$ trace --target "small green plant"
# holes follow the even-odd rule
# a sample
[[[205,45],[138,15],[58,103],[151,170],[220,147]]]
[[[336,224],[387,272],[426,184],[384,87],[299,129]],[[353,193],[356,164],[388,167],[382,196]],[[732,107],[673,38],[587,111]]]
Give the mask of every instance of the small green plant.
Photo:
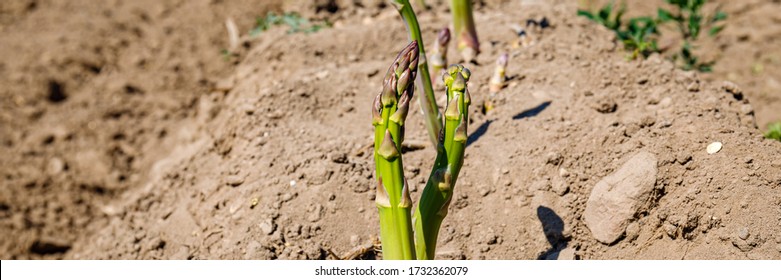
[[[695,48],[695,42],[699,39],[702,29],[707,29],[709,36],[716,36],[724,29],[724,25],[720,23],[727,18],[726,14],[718,10],[711,16],[705,16],[701,9],[707,0],[667,0],[667,2],[678,8],[673,12],[662,8],[658,9],[656,18],[650,17],[638,17],[629,19],[628,24],[623,25],[622,17],[626,9],[624,4],[614,12],[614,3],[610,2],[595,13],[587,10],[578,10],[578,15],[583,16],[614,31],[627,50],[632,52],[629,58],[634,59],[640,56],[646,57],[653,53],[659,53],[663,51],[657,46],[657,40],[660,35],[659,27],[667,23],[674,23],[683,42],[678,50],[670,57],[674,61],[681,61],[680,65],[683,70],[697,70],[703,72],[710,72],[715,61],[704,62],[692,52]]]
[[[467,82],[471,75],[469,70],[460,65],[451,65],[442,76],[447,89],[447,106],[445,110],[445,121],[438,137],[436,158],[427,183],[421,195],[413,221],[411,209],[410,187],[404,176],[401,151],[405,128],[405,120],[409,111],[414,89],[413,81],[421,68],[418,64],[420,58],[418,42],[414,40],[401,51],[389,68],[383,81],[383,88],[372,103],[372,123],[375,129],[374,141],[375,177],[377,184],[375,200],[379,214],[383,259],[434,259],[438,234],[442,221],[447,215],[457,178],[463,163],[467,139],[468,107],[471,102],[471,98],[467,89]]]
[[[703,72],[710,72],[715,61],[702,62],[698,57],[693,54],[694,44],[699,38],[702,30],[708,30],[708,36],[716,36],[726,27],[720,23],[727,18],[727,14],[717,9],[713,15],[708,16],[704,15],[702,8],[707,0],[668,0],[666,1],[677,8],[674,12],[660,8],[657,16],[660,23],[671,22],[675,24],[681,35],[683,41],[680,52],[672,57],[674,61],[680,59],[684,70],[697,70]]]
[[[327,22],[320,24],[311,23],[308,19],[301,17],[298,13],[292,12],[288,12],[278,15],[274,12],[270,12],[264,17],[258,17],[256,20],[256,27],[250,31],[250,36],[256,36],[276,25],[285,25],[289,26],[287,33],[289,34],[301,32],[306,33],[314,33],[325,27],[329,27],[331,25]]]
[[[611,30],[616,31],[620,29],[621,23],[621,18],[625,12],[625,5],[623,5],[618,9],[614,12],[613,8],[614,4],[613,2],[609,2],[603,7],[595,13],[588,10],[584,10],[580,9],[577,11],[577,15],[585,17],[606,27]]]
[[[769,139],[773,139],[779,141],[781,141],[781,122],[776,122],[768,125],[768,130],[764,133],[765,138]]]
[[[626,10],[625,4],[614,11],[614,3],[610,2],[595,13],[585,10],[578,10],[578,15],[583,16],[602,25],[615,32],[617,37],[623,44],[626,50],[630,51],[629,59],[634,59],[640,56],[647,57],[652,53],[659,52],[656,41],[656,38],[658,34],[657,23],[653,18],[647,17],[643,17],[631,18],[625,27],[622,23],[622,17]]]

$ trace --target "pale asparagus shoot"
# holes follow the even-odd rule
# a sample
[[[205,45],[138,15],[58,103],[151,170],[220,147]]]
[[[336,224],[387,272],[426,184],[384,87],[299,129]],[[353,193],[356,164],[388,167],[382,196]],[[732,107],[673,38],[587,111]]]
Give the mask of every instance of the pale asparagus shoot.
[[[494,73],[489,82],[489,88],[491,93],[495,93],[499,91],[506,86],[506,68],[508,63],[509,57],[507,53],[504,53],[497,58],[496,64]]]
[[[432,72],[436,78],[442,75],[444,70],[447,65],[447,49],[450,39],[450,32],[448,28],[443,28],[438,33],[430,59],[432,68]],[[444,86],[440,79],[436,79],[433,83],[438,86]]]

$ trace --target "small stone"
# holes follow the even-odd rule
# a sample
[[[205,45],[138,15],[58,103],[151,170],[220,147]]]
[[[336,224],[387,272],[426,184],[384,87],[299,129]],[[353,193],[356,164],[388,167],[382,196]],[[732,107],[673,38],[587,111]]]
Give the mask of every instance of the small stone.
[[[670,223],[665,223],[663,227],[663,228],[665,232],[670,238],[675,239],[677,236],[677,226],[674,225]]]
[[[238,175],[230,175],[226,177],[226,183],[229,185],[234,187],[239,186],[244,183],[245,179],[244,176]]]
[[[776,246],[776,250],[781,253],[781,244],[777,244]]]
[[[59,158],[55,157],[50,160],[48,165],[47,168],[47,174],[52,176],[56,175],[60,173],[64,170],[65,166],[65,164],[63,160]]]
[[[252,199],[250,203],[250,209],[254,209],[254,207],[256,207],[259,203],[259,198],[255,197],[253,198]]]
[[[347,153],[341,152],[335,152],[330,155],[331,159],[331,161],[335,163],[344,164],[348,163],[348,158]]]
[[[561,250],[558,255],[557,260],[575,260],[575,249],[568,247]]]
[[[509,169],[505,168],[502,168],[501,171],[502,174],[507,174],[509,173]]]
[[[287,202],[293,199],[293,195],[289,193],[285,193],[280,196],[282,197],[280,197],[283,202]]]
[[[296,186],[296,182],[295,180],[291,180],[289,184],[291,186],[289,187],[294,187]]]
[[[261,222],[259,226],[260,229],[263,234],[270,235],[274,232],[275,228],[275,224],[270,220],[266,220],[266,221]]]
[[[753,248],[753,246],[746,241],[741,239],[733,239],[732,242],[733,246],[737,247],[739,249],[743,252],[748,252],[752,250]]]
[[[739,238],[743,240],[747,240],[750,235],[748,228],[744,227],[742,227],[738,229],[737,233]]]
[[[569,186],[564,182],[559,182],[561,181],[554,183],[551,190],[555,193],[560,196],[564,196],[569,190]]]
[[[743,114],[746,115],[752,115],[754,114],[754,110],[752,105],[750,104],[743,104],[740,109]]]
[[[749,164],[753,162],[753,158],[750,156],[748,156],[744,158],[744,162],[747,164]]]
[[[707,146],[706,150],[708,154],[714,154],[719,152],[722,148],[723,144],[720,142],[713,142]]]
[[[559,171],[559,175],[562,177],[568,177],[569,175],[569,171],[564,168],[560,168]]]
[[[605,98],[603,99],[598,101],[592,105],[592,109],[593,107],[597,112],[605,114],[615,112],[617,109],[617,103],[613,100],[609,98]]]
[[[480,190],[480,192],[481,196],[485,197],[486,196],[491,193],[491,192],[490,188],[489,188],[485,186],[483,186]]]
[[[687,86],[687,90],[691,92],[698,92],[700,89],[700,85],[699,81],[693,81]]]
[[[562,156],[560,153],[556,152],[551,152],[546,155],[546,163],[549,164],[554,165],[558,165],[560,164],[562,160]]]
[[[640,228],[639,224],[636,222],[632,222],[627,226],[626,231],[626,240],[631,241],[633,241],[639,236]]]
[[[731,93],[736,100],[742,100],[743,98],[743,94],[742,90],[739,86],[732,82],[728,81],[724,81],[722,84],[722,89],[723,89],[729,93]]]

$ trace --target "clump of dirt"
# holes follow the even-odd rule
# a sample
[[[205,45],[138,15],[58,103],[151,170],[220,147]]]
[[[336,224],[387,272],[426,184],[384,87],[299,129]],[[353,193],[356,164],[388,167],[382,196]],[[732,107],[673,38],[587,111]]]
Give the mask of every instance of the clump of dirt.
[[[307,16],[329,18],[335,25],[312,34],[286,34],[282,27],[247,40],[231,62],[221,62],[218,50],[228,44],[222,17],[237,7],[221,4],[175,6],[147,18],[185,28],[187,22],[168,18],[210,15],[208,38],[169,34],[155,38],[170,57],[145,48],[121,51],[131,57],[149,51],[145,66],[118,66],[123,56],[111,56],[92,77],[66,63],[63,72],[37,64],[41,70],[26,69],[6,54],[1,69],[24,69],[19,88],[9,88],[2,96],[22,96],[19,103],[3,102],[3,150],[12,156],[3,159],[2,231],[15,239],[2,240],[3,258],[198,259],[326,259],[372,244],[378,232],[374,195],[370,105],[390,60],[408,41],[404,26],[393,8],[362,1],[362,5],[317,1],[299,11]],[[673,64],[657,55],[641,61],[625,61],[611,32],[575,15],[575,3],[489,3],[476,11],[477,28],[484,45],[476,64],[465,64],[474,73],[469,86],[474,100],[471,114],[469,144],[454,203],[440,233],[439,259],[712,259],[781,259],[781,172],[781,143],[763,139],[756,127],[750,88],[738,80],[677,70]],[[596,184],[620,170],[640,152],[656,160],[651,186],[621,227],[618,240],[601,243],[591,233],[597,229],[583,216]],[[405,168],[415,202],[419,196],[436,153],[428,144],[421,116],[417,110],[408,119],[406,142],[423,144],[424,148],[405,151]],[[535,43],[527,48],[511,48],[515,36],[508,25],[545,16],[552,26],[535,35]],[[490,97],[487,90],[494,59],[505,50],[510,52],[508,88]],[[425,40],[432,42],[438,28],[448,25],[447,11],[443,7],[419,13]],[[724,148],[710,155],[705,146],[720,141]],[[146,41],[126,38],[127,49]],[[487,100],[495,106],[485,114],[480,105]],[[132,27],[145,22],[133,19],[128,36],[135,36]],[[34,94],[23,94],[22,88],[41,88]],[[252,22],[239,22],[240,30],[249,30]],[[21,36],[6,27],[2,36]],[[24,15],[17,15],[10,22],[25,23]],[[60,54],[67,58],[80,53],[73,51]],[[183,42],[194,44],[189,48],[176,48]],[[4,54],[12,49],[0,44]]]

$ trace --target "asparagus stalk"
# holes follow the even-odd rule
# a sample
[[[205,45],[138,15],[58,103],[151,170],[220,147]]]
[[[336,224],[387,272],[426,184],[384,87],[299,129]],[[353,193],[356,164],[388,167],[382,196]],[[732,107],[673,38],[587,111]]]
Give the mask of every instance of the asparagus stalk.
[[[495,93],[499,91],[505,87],[506,73],[506,68],[508,63],[509,57],[507,53],[503,53],[503,54],[499,56],[496,62],[496,65],[494,73],[489,82],[489,88],[491,93]]]
[[[470,71],[461,65],[451,65],[443,76],[443,80],[447,88],[447,106],[445,112],[445,122],[444,127],[439,136],[439,143],[437,147],[437,157],[428,181],[421,195],[415,215],[415,243],[418,260],[431,259],[435,257],[438,233],[442,222],[448,213],[448,209],[453,196],[453,189],[456,183],[463,161],[467,137],[468,107],[471,102],[471,97],[467,88],[467,83],[471,75]]]
[[[404,136],[404,124],[409,108],[409,104],[414,92],[414,86],[413,82],[417,74],[419,58],[419,44],[413,40],[409,45],[402,50],[386,73],[382,90],[375,98],[372,109],[375,132],[374,155],[376,167],[377,190],[375,202],[379,210],[381,236],[383,257],[387,259],[415,259],[411,218],[411,200],[409,194],[409,187],[404,177],[401,153],[401,147]]]
[[[473,17],[471,0],[451,0],[451,11],[453,18],[453,23],[454,33],[457,39],[457,48],[462,55],[465,62],[471,62],[479,53],[479,43]]]
[[[393,3],[404,20],[407,26],[411,39],[416,41],[419,49],[419,65],[420,74],[417,80],[418,87],[422,88],[425,96],[418,98],[420,107],[425,119],[425,123],[428,131],[431,142],[436,146],[437,140],[437,136],[441,128],[442,118],[438,109],[436,102],[426,59],[426,55],[419,25],[416,17],[409,0],[394,0]]]
[[[444,73],[443,71],[447,64],[447,47],[449,43],[450,37],[450,32],[448,28],[442,28],[438,34],[436,41],[434,45],[434,49],[431,55],[431,60],[432,72],[436,76],[440,76]],[[441,81],[442,80],[436,79],[440,82],[435,82],[435,84],[440,84]]]

